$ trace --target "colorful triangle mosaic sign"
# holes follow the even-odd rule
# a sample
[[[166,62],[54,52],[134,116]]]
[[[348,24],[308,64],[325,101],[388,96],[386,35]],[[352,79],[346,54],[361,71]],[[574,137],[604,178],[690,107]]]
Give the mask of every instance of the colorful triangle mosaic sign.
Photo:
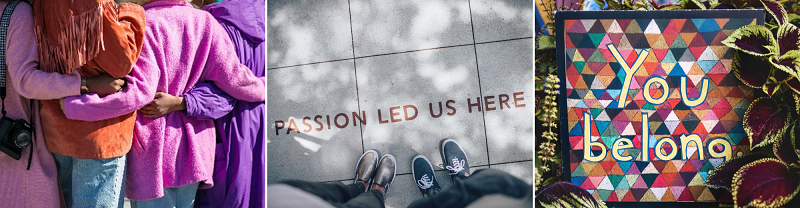
[[[562,78],[562,132],[569,157],[570,181],[589,191],[596,198],[609,202],[729,202],[733,199],[727,190],[710,189],[704,185],[710,171],[725,160],[710,153],[736,155],[741,151],[749,149],[741,123],[743,115],[753,100],[753,89],[742,84],[731,72],[733,50],[720,43],[733,31],[742,26],[763,22],[763,18],[738,16],[731,17],[670,19],[643,18],[613,19],[565,19],[562,33],[564,56],[560,74]],[[720,148],[708,148],[710,143],[730,146],[727,150]]]

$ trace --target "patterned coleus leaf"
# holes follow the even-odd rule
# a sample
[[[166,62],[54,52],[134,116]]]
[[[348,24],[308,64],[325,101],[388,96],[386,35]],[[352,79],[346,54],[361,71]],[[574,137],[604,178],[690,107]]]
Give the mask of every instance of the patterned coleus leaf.
[[[791,77],[786,83],[787,86],[790,86],[788,87],[796,92],[796,93],[800,93],[800,79],[799,81],[797,77]]]
[[[750,7],[759,7],[763,4],[759,1],[761,0],[720,0],[721,3],[732,5],[736,8],[744,8],[749,6]]]
[[[665,10],[678,9],[682,9],[684,8],[679,5],[673,4],[669,4],[659,5],[653,0],[649,0],[649,2],[653,7],[656,10]]]
[[[606,208],[605,204],[601,201],[599,202],[593,198],[593,196],[580,187],[568,182],[560,181],[546,186],[537,191],[535,198],[537,204],[536,207],[576,207],[599,208]]]
[[[795,25],[791,24],[783,24],[779,29],[777,34],[777,38],[779,50],[779,54],[782,56],[790,51],[800,49],[800,30]]]
[[[708,9],[708,8],[710,5],[710,3],[704,1],[698,0],[691,0],[693,3],[701,9]]]
[[[780,138],[776,140],[773,149],[774,154],[783,162],[787,164],[792,164],[800,161],[800,158],[795,150],[795,138],[799,138],[797,134],[800,134],[800,126],[796,120],[789,128],[787,133],[786,133]]]
[[[770,97],[771,97],[778,92],[783,84],[791,78],[795,77],[796,76],[791,76],[786,72],[775,67],[776,68],[771,68],[772,74],[762,88],[763,91]]]
[[[772,72],[773,73],[770,79],[770,81],[777,83],[782,83],[787,81],[793,77],[795,77],[785,71],[777,69],[773,69]],[[793,64],[789,66],[791,66],[794,67],[798,65],[794,64]]]
[[[750,206],[757,207],[776,207],[784,205],[792,199],[797,193],[798,182],[800,182],[800,178],[796,172],[790,171],[786,164],[774,158],[761,159],[746,165],[736,172],[733,179],[732,193],[736,207],[746,207]]]
[[[765,84],[762,88],[763,92],[767,94],[770,98],[771,97],[778,92],[782,83],[773,82],[771,79],[769,82]]]
[[[787,208],[795,208],[800,207],[800,197],[793,197],[792,200],[791,200],[782,206],[782,207]]]
[[[792,77],[797,77],[797,70],[799,62],[797,61],[800,56],[800,51],[794,50],[789,53],[779,58],[770,58],[770,61],[774,67],[780,70],[774,74],[773,73],[773,77],[780,82],[785,81]]]
[[[759,56],[768,56],[773,55],[777,46],[777,42],[768,28],[758,25],[746,25],[733,32],[729,37],[722,41],[723,44],[732,48],[740,50],[752,55]]]
[[[766,58],[762,57],[759,57],[737,50],[734,52],[733,71],[734,75],[738,77],[744,84],[750,87],[757,88],[762,88],[764,84],[766,84],[769,79],[770,75],[771,67],[764,67],[765,66],[769,66],[770,62]]]
[[[715,6],[711,9],[737,9],[734,6],[726,4],[719,4]]]
[[[707,185],[710,187],[719,188],[725,188],[731,191],[732,181],[734,176],[737,171],[742,167],[754,161],[768,157],[766,154],[753,152],[744,155],[735,157],[721,164],[712,170],[709,174],[705,183]]]
[[[778,21],[779,25],[783,25],[788,22],[788,17],[787,13],[783,7],[780,3],[774,0],[761,0],[762,3],[765,9]]]
[[[776,138],[780,138],[786,129],[789,122],[789,116],[788,111],[779,107],[774,99],[767,97],[763,97],[755,100],[749,107],[744,117],[743,126],[750,139],[751,149],[763,146],[773,142]]]

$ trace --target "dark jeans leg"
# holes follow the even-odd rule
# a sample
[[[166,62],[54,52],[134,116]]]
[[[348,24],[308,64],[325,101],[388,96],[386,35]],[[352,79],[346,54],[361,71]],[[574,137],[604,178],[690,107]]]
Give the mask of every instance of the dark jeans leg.
[[[465,179],[459,178],[454,184],[449,187],[445,188],[440,192],[432,195],[427,198],[420,199],[413,202],[409,207],[422,207],[426,208],[431,207],[464,207],[486,195],[497,194],[501,194],[515,198],[524,198],[528,192],[532,191],[532,187],[525,182],[505,172],[492,169],[484,169],[476,171],[471,175]]]
[[[342,205],[336,207],[349,208],[383,208],[385,207],[383,194],[377,190],[370,190],[372,191],[365,192],[352,199],[348,202]]]
[[[332,182],[324,183],[295,180],[281,182],[283,183],[292,186],[319,197],[335,206],[341,204],[343,204],[363,193],[364,187],[364,183],[357,183],[346,185],[339,182]]]

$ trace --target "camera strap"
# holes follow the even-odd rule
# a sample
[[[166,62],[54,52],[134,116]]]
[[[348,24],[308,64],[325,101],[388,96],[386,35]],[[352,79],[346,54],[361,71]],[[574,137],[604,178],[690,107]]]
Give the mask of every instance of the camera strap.
[[[0,102],[2,102],[2,106],[0,106],[0,111],[2,112],[2,116],[5,117],[6,113],[5,108],[5,99],[7,94],[6,89],[6,74],[7,70],[6,55],[6,46],[7,32],[13,12],[17,5],[21,0],[13,0],[7,4],[0,18],[0,61],[0,83]],[[31,142],[27,170],[30,170],[33,152],[33,148],[34,142]],[[30,107],[31,112],[30,115],[29,120],[32,124],[34,122],[33,117],[33,103],[29,100]],[[32,140],[35,140],[35,136],[32,134]],[[33,134],[35,132],[30,132]]]
[[[6,97],[6,78],[7,66],[5,53],[6,45],[7,31],[10,23],[10,19],[16,6],[21,0],[15,0],[8,3],[3,11],[2,15],[0,18],[0,60],[4,60],[0,62],[0,102],[2,102],[2,106],[0,106],[3,116],[7,115],[6,114],[4,101]]]

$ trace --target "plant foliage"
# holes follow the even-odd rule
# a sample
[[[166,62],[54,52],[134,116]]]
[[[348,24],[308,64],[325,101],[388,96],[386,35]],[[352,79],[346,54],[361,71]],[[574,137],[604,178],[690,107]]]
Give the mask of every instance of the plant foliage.
[[[760,0],[761,6],[768,11],[771,18],[765,26],[749,25],[738,29],[726,39],[722,43],[736,50],[734,57],[733,72],[746,86],[762,90],[765,95],[752,102],[745,114],[743,126],[749,138],[752,152],[732,159],[723,163],[709,174],[706,184],[712,187],[725,188],[731,191],[736,207],[800,207],[800,200],[796,196],[800,189],[800,157],[796,145],[796,140],[800,131],[800,118],[798,102],[800,97],[800,82],[797,77],[800,73],[800,30],[796,25],[798,17],[795,3],[786,4],[772,0]],[[741,7],[755,5],[754,1],[722,1],[721,3]],[[790,5],[788,13],[784,5]]]
[[[728,189],[733,195],[736,207],[800,207],[800,197],[796,197],[800,187],[800,153],[796,140],[800,135],[800,31],[797,26],[800,22],[800,2],[783,0],[682,0],[677,4],[658,5],[652,0],[584,0],[593,1],[606,10],[650,10],[764,8],[769,15],[765,26],[745,26],[732,33],[723,43],[735,50],[732,71],[743,84],[763,92],[765,96],[752,102],[745,114],[743,124],[751,145],[750,153],[738,156],[726,161],[710,172],[706,182],[707,186]],[[546,186],[536,193],[537,207],[604,207],[603,202],[597,203],[584,189],[561,180],[559,141],[557,134],[557,100],[553,93],[558,87],[555,47],[555,35],[536,34],[535,79],[536,101],[536,117],[539,121],[535,132],[548,132],[537,136],[536,187]],[[552,21],[554,11],[572,9],[573,1],[569,1],[570,6],[557,8],[554,0],[536,0],[538,5],[545,5],[546,16]],[[544,29],[551,31],[555,28],[552,22],[547,22]]]
[[[606,206],[602,201],[598,201],[584,189],[569,182],[560,181],[546,186],[543,188],[537,191],[535,198],[537,208],[541,207],[544,208],[568,208],[572,207],[579,208],[605,208]]]

